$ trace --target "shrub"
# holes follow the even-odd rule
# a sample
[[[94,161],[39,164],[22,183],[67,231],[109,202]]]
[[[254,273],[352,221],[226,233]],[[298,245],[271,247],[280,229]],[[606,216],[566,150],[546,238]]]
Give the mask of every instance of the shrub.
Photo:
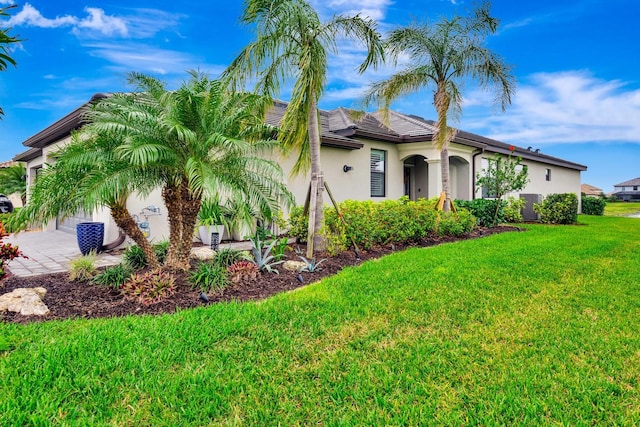
[[[229,275],[230,280],[234,283],[238,283],[242,281],[255,280],[259,273],[258,266],[254,263],[247,260],[241,260],[237,261],[227,268]]]
[[[288,234],[290,237],[295,238],[298,243],[303,243],[307,241],[308,229],[308,216],[303,215],[304,208],[302,206],[298,206],[291,209],[288,219]]]
[[[602,198],[596,197],[586,196],[582,198],[582,213],[588,215],[597,215],[601,216],[604,215],[604,212],[606,204],[606,200]]]
[[[448,213],[441,212],[440,219],[437,229],[438,236],[454,236],[458,237],[467,234],[472,231],[476,224],[476,219],[470,212],[465,209],[459,209],[458,212],[446,212]]]
[[[554,224],[574,224],[577,222],[578,204],[578,200],[575,193],[565,193],[561,194],[550,194],[544,199],[542,204],[534,204],[534,211],[540,214],[540,222]]]
[[[193,286],[204,292],[221,292],[229,283],[226,267],[213,262],[200,262],[196,268],[189,273],[189,280]]]
[[[505,201],[500,201],[492,199],[476,199],[468,201],[462,200],[456,200],[455,202],[456,206],[467,210],[476,217],[477,225],[484,227],[492,227],[494,224],[494,215],[495,217],[495,224],[505,222],[505,208],[507,204]],[[498,214],[496,216],[496,207],[499,202],[500,206],[498,210]]]
[[[242,252],[238,250],[231,248],[224,248],[217,252],[213,259],[213,263],[226,269],[235,262],[243,258]]]
[[[175,278],[169,273],[158,270],[154,270],[143,273],[135,274],[126,282],[121,286],[121,291],[125,298],[136,300],[145,305],[156,303],[166,298],[175,292]]]
[[[96,257],[95,253],[90,253],[84,256],[81,256],[71,261],[69,265],[69,280],[74,281],[87,281],[93,278],[95,273],[96,269],[95,265]]]
[[[124,262],[133,270],[138,270],[143,268],[147,266],[146,258],[142,249],[137,245],[131,245],[126,248],[123,255]]]
[[[506,205],[504,208],[504,220],[509,223],[522,223],[524,220],[522,215],[522,211],[526,205],[526,201],[524,199],[516,198],[510,195],[507,200]]]
[[[120,288],[130,277],[132,273],[131,269],[126,265],[126,264],[122,263],[115,266],[108,267],[102,272],[98,274],[93,278],[93,282],[99,285],[105,286],[109,286],[113,288]]]

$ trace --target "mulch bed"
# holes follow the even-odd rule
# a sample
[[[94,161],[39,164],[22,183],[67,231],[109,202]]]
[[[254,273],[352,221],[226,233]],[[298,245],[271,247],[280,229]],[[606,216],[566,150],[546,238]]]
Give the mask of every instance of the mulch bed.
[[[118,290],[89,283],[69,281],[67,272],[46,275],[26,277],[11,276],[0,283],[0,295],[18,288],[44,287],[48,290],[43,300],[51,312],[46,317],[24,316],[11,312],[0,313],[0,321],[12,323],[27,323],[57,319],[114,317],[130,315],[171,313],[205,304],[199,297],[200,291],[193,289],[187,279],[187,275],[182,273],[176,275],[176,292],[170,297],[158,303],[145,305],[124,298]],[[359,259],[352,250],[327,259],[321,266],[321,270],[313,273],[301,273],[305,282],[300,283],[297,278],[298,274],[280,269],[280,274],[264,273],[256,280],[230,286],[221,293],[208,295],[209,304],[228,301],[240,301],[259,300],[281,292],[297,288],[335,274],[345,267],[357,265],[367,260],[378,258],[392,252],[412,247],[427,247],[442,243],[486,236],[492,234],[510,231],[521,231],[520,227],[500,226],[493,228],[478,228],[469,235],[460,238],[448,237],[433,237],[408,245],[377,247],[367,251],[360,251]],[[299,245],[302,250],[304,245]]]

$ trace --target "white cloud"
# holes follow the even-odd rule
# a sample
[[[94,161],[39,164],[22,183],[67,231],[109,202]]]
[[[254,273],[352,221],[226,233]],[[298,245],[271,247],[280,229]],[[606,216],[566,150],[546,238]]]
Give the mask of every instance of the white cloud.
[[[116,34],[123,36],[127,36],[128,32],[127,25],[123,19],[105,15],[104,10],[97,8],[88,7],[84,9],[90,16],[79,21],[74,29],[75,32],[79,32],[79,29],[87,29],[96,31],[104,35],[109,36]]]
[[[34,7],[26,2],[21,11],[11,17],[7,22],[6,26],[19,26],[24,25],[45,28],[72,27],[72,31],[77,34],[84,34],[88,31],[94,33],[99,33],[103,35],[110,36],[115,35],[126,36],[128,32],[126,22],[122,18],[106,15],[102,9],[90,7],[84,8],[88,15],[84,19],[69,15],[60,16],[53,18],[46,18]]]
[[[354,15],[359,14],[364,17],[368,17],[381,22],[385,17],[387,8],[393,2],[390,0],[362,0],[354,3],[352,0],[332,0],[328,2],[317,0],[313,0],[312,3],[321,16],[327,15],[330,16],[334,14],[341,14]]]
[[[67,15],[50,19],[43,17],[40,12],[28,3],[25,3],[23,9],[19,12],[11,17],[7,23],[8,27],[24,25],[29,26],[33,26],[43,28],[54,28],[64,26],[74,25],[78,22],[77,18]]]
[[[480,113],[472,106],[481,104],[483,97],[472,94],[469,98],[465,98],[465,108],[463,116],[463,128],[500,140],[523,144],[528,143],[544,144],[553,143],[601,142],[614,141],[640,143],[640,89],[629,88],[625,82],[616,80],[608,81],[597,78],[585,71],[570,71],[564,72],[534,74],[527,83],[520,85],[513,100],[513,105],[503,114]],[[464,119],[470,111],[472,116],[470,120]]]

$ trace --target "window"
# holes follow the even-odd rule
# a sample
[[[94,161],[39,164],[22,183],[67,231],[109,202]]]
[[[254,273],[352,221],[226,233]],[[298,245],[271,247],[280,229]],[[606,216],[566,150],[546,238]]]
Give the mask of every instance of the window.
[[[371,149],[370,165],[371,171],[371,197],[385,197],[385,192],[386,152],[382,150]]]
[[[495,178],[496,170],[497,167],[495,159],[482,158],[481,162],[482,174],[484,177]],[[487,186],[485,185],[481,187],[482,193],[482,199],[489,199],[497,197],[495,193],[495,188],[489,188],[494,186]],[[494,182],[495,180],[491,181]]]
[[[547,181],[551,181],[551,169],[547,169],[549,168],[545,169],[545,180]]]
[[[633,186],[633,191],[638,191],[638,186]]]

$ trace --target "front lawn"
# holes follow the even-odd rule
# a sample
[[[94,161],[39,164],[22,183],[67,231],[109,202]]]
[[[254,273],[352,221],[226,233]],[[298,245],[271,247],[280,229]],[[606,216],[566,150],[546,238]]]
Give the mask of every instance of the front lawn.
[[[640,202],[608,202],[605,207],[605,215],[610,216],[622,216],[640,213]]]
[[[228,303],[184,311],[174,315],[52,322],[24,325],[0,324],[0,425],[433,425],[515,425],[636,425],[640,423],[640,250],[637,237],[640,233],[640,219],[582,216],[580,226],[527,225],[528,232],[504,234],[396,254],[349,269],[323,282],[257,303]]]

